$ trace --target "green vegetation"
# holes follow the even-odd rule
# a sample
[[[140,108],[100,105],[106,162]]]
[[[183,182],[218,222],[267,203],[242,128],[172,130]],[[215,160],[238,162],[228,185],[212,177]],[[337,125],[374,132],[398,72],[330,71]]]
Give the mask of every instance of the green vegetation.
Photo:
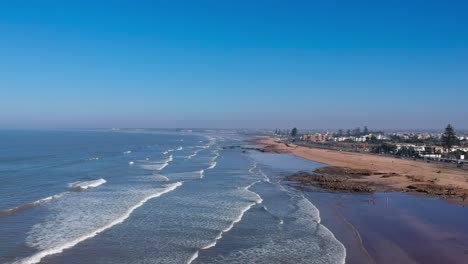
[[[291,137],[295,138],[298,134],[298,129],[295,127],[294,127],[291,132]]]
[[[456,133],[454,129],[450,123],[446,128],[444,133],[442,136],[442,143],[445,149],[450,149],[455,145],[456,145],[458,140],[456,136]]]

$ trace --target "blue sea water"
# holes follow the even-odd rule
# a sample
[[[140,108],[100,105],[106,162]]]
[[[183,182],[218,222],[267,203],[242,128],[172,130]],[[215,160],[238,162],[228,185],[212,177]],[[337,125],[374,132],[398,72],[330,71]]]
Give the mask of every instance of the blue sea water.
[[[193,134],[140,131],[125,132],[109,131],[0,131],[0,263],[344,263],[346,249],[321,222],[318,209],[299,192],[279,183],[284,175],[299,170],[309,170],[322,165],[292,156],[243,151],[229,146],[244,144],[245,137],[237,135],[199,133]]]

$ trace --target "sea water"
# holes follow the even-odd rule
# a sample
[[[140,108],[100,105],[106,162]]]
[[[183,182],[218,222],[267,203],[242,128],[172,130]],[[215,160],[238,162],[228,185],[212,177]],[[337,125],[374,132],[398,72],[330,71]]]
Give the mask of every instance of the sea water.
[[[221,135],[201,133],[191,134],[176,133],[96,131],[0,131],[0,263],[344,263],[346,249],[321,222],[320,213],[313,203],[299,192],[282,184],[281,179],[289,173],[299,170],[310,170],[321,165],[292,156],[243,151],[229,146],[241,146],[246,138],[238,135]]]

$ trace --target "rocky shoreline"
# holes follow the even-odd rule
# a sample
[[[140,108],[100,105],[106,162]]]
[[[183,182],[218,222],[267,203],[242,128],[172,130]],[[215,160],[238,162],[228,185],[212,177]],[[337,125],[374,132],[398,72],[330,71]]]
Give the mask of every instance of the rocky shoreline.
[[[357,170],[348,168],[332,167],[324,167],[317,169],[311,173],[301,171],[286,177],[286,180],[299,183],[302,186],[313,186],[329,190],[349,192],[363,192],[368,193],[375,192],[377,188],[366,183],[353,181],[353,179],[360,179],[367,175],[371,175],[371,172],[366,170]]]
[[[422,182],[416,178],[411,179],[414,183],[400,189],[391,187],[381,184],[375,184],[366,180],[366,177],[373,176],[378,176],[384,178],[402,176],[395,173],[380,173],[365,169],[355,169],[343,167],[332,167],[321,167],[311,172],[298,172],[286,177],[287,181],[298,183],[299,187],[312,186],[332,191],[342,192],[361,193],[388,192],[400,192],[424,194],[431,196],[437,196],[456,201],[461,199],[462,203],[466,201],[468,196],[464,189],[451,186],[438,185]]]
[[[285,178],[299,187],[312,186],[331,191],[357,193],[392,192],[398,192],[424,195],[434,197],[439,197],[446,201],[464,205],[468,205],[468,173],[465,171],[408,160],[402,160],[374,155],[333,151],[306,147],[283,143],[271,138],[262,137],[255,140],[255,146],[245,150],[255,150],[263,152],[282,153],[290,153],[311,160],[330,165],[311,172],[299,172]]]

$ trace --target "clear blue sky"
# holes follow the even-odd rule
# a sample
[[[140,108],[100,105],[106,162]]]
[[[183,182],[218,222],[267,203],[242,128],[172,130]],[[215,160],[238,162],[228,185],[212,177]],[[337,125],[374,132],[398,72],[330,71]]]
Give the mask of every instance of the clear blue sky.
[[[468,3],[464,1],[251,1],[46,1],[0,1],[0,128],[136,127],[258,127],[349,128],[366,125],[373,128],[441,128],[450,122],[457,128],[468,128]]]

